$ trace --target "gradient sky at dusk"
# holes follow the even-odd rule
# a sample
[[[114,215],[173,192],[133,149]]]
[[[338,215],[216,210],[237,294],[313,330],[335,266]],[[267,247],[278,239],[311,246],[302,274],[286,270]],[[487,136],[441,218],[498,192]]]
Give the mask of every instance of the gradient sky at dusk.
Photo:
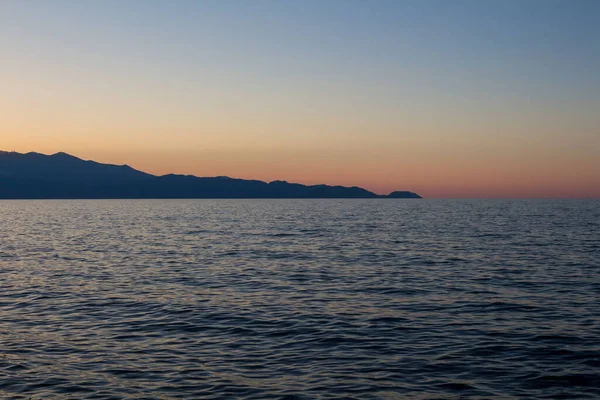
[[[283,1],[134,1],[1,1],[0,10],[0,150],[51,152],[65,151],[86,159],[129,165],[157,174],[169,172],[316,183],[358,185],[380,193],[409,189],[427,197],[600,197],[600,0],[478,0],[353,1],[349,0]]]

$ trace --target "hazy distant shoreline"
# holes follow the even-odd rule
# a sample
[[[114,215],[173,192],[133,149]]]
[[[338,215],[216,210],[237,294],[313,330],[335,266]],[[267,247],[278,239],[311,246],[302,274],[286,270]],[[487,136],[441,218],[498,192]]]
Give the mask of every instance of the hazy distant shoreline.
[[[158,176],[134,169],[126,165],[115,165],[83,160],[62,152],[51,155],[46,155],[34,152],[23,154],[15,152],[0,152],[0,199],[153,199],[314,199],[337,198],[341,199],[396,198],[419,199],[419,195],[409,191],[395,191],[387,195],[380,195],[359,187],[332,186],[328,185],[306,185],[281,181],[266,182],[258,180],[237,179],[228,177],[201,177],[171,174]]]

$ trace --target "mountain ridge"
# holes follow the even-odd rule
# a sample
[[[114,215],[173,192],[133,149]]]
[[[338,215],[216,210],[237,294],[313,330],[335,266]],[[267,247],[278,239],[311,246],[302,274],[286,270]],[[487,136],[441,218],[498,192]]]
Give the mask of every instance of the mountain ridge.
[[[91,160],[85,160],[64,152],[58,152],[50,155],[34,152],[24,153],[0,151],[0,199],[80,199],[171,198],[422,198],[415,193],[406,191],[395,191],[387,195],[379,195],[357,186],[324,185],[307,185],[279,180],[268,182],[220,176],[214,177],[200,177],[192,175],[175,174],[155,175],[135,169],[128,165],[118,165],[102,163]]]

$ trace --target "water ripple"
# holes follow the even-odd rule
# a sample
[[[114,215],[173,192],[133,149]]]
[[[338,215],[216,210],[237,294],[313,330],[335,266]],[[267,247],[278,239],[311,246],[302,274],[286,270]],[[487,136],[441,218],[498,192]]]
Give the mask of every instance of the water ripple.
[[[13,399],[232,399],[325,399],[600,398],[600,235],[600,201],[514,201],[250,200],[246,201],[180,200],[175,201],[2,201],[0,207],[3,234],[0,239],[0,397]]]

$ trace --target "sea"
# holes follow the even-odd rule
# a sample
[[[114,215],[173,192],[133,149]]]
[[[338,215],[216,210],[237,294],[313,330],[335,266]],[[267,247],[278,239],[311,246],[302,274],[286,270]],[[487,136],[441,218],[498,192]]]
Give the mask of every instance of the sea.
[[[364,200],[97,200],[0,201],[0,399],[600,399],[600,200],[440,200],[372,199]]]

